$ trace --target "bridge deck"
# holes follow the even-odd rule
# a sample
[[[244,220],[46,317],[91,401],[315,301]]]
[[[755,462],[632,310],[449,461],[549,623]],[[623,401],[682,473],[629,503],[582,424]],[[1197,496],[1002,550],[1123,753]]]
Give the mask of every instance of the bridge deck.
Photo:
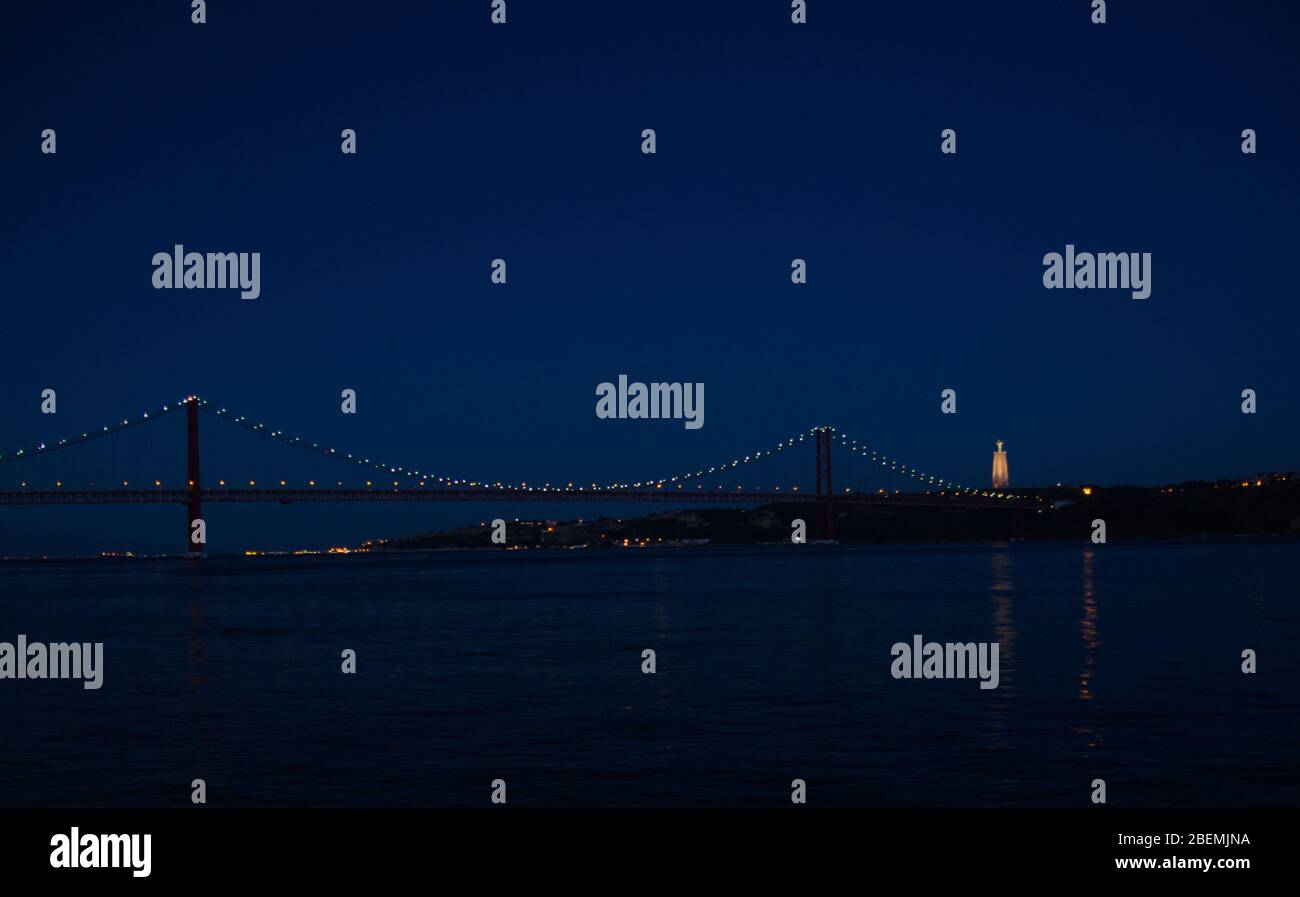
[[[388,488],[384,489],[314,488],[258,488],[236,489],[205,487],[199,491],[202,502],[239,503],[358,502],[519,501],[548,502],[654,502],[666,504],[815,504],[824,500],[813,493],[740,491],[636,490],[563,490],[487,488],[461,489]],[[157,488],[136,490],[29,490],[0,492],[0,505],[141,504],[188,504],[192,496],[190,490]],[[926,493],[847,493],[834,496],[834,504],[842,504],[967,509],[1000,509],[1035,510],[1044,506],[1038,500],[989,497],[973,495]]]

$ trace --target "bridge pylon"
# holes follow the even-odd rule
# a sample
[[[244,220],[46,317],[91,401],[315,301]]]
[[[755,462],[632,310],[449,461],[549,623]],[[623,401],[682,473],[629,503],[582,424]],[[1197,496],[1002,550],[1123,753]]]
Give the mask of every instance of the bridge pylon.
[[[833,540],[833,497],[831,459],[831,443],[833,434],[831,428],[822,426],[816,430],[816,494],[818,498],[817,533],[818,538],[824,540]]]
[[[186,558],[205,558],[205,545],[193,543],[194,522],[202,519],[202,513],[198,411],[199,400],[197,396],[191,396],[186,399],[187,435],[187,469],[188,491],[186,531]],[[202,526],[203,536],[206,540],[206,527]]]

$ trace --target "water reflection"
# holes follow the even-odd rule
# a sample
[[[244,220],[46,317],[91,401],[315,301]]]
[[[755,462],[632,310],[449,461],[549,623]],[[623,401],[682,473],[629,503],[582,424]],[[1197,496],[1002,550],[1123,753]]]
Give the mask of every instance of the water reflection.
[[[1080,632],[1082,644],[1082,654],[1077,698],[1083,702],[1092,702],[1095,696],[1092,687],[1100,641],[1098,626],[1098,611],[1094,580],[1095,550],[1088,546],[1082,552],[1082,616],[1080,622]],[[1096,726],[1086,723],[1072,728],[1084,737],[1086,750],[1096,749],[1102,741],[1101,732]]]
[[[1078,695],[1080,700],[1089,701],[1093,699],[1091,684],[1095,672],[1096,654],[1100,643],[1097,626],[1098,612],[1094,587],[1094,574],[1095,552],[1091,547],[1083,550],[1083,594],[1082,598],[1083,614],[1080,626],[1083,646],[1083,656]]]
[[[198,575],[192,575],[183,579],[186,598],[186,606],[188,619],[187,636],[188,655],[190,667],[189,680],[192,686],[201,687],[208,683],[206,644],[204,632],[204,606],[202,593],[205,577]]]
[[[1014,586],[1010,555],[1005,546],[998,546],[990,556],[994,641],[999,645],[999,664],[1000,680],[998,688],[991,692],[990,737],[992,746],[998,750],[1011,750],[1010,734],[1014,731],[1010,724],[1011,703],[1015,696],[1014,679],[1014,649],[1017,633],[1012,615]]]
[[[1012,615],[1014,586],[1010,554],[1005,547],[1000,547],[993,552],[990,558],[992,577],[991,589],[993,598],[993,628],[995,640],[999,645],[999,659],[1002,672],[998,692],[1010,697],[1014,695],[1014,677],[1006,674],[1011,671],[1017,633]]]

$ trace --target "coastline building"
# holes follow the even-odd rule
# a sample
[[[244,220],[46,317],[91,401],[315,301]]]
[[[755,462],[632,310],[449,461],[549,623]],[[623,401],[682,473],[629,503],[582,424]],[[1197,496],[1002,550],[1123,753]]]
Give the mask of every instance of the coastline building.
[[[1009,478],[1007,456],[1003,448],[1003,441],[999,439],[996,443],[996,449],[993,455],[992,478],[992,487],[996,489],[1008,488],[1009,484]]]

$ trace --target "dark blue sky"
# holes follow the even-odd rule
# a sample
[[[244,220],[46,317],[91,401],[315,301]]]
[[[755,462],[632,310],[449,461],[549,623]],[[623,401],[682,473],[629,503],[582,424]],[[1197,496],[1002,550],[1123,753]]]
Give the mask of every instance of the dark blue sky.
[[[1296,304],[1298,12],[1288,2],[1111,2],[1106,26],[1091,25],[1087,1],[881,3],[811,0],[808,26],[790,25],[788,2],[509,2],[509,25],[489,25],[489,2],[246,4],[213,0],[206,25],[191,25],[186,2],[21,4],[6,12],[0,39],[0,268],[7,339],[0,360],[0,451],[59,437],[196,392],[276,426],[400,463],[499,479],[608,481],[670,474],[750,451],[823,421],[862,437],[902,460],[951,479],[985,484],[993,439],[1007,440],[1013,483],[1172,481],[1295,468],[1300,424],[1294,357],[1300,314]],[[505,509],[361,509],[346,507],[239,512],[248,543],[343,540],[495,516]],[[126,547],[173,549],[178,509],[89,513],[8,509],[0,519],[8,548],[74,546],[78,520],[111,520]],[[1153,295],[1143,303],[1120,291],[1045,291],[1041,258],[1070,242],[1086,250],[1152,252]],[[198,251],[261,251],[262,297],[244,302],[232,291],[151,289],[151,255],[178,242]],[[595,386],[618,376],[706,383],[706,425],[595,419]],[[491,258],[508,260],[509,285],[489,284]],[[357,389],[360,414],[340,415],[339,391]],[[40,390],[58,389],[59,414],[39,414]],[[808,259],[809,284],[789,283],[793,257]],[[958,391],[958,415],[939,414],[939,391]],[[939,132],[957,129],[959,154],[941,156]],[[57,129],[58,155],[39,153],[41,129]],[[358,131],[358,155],[339,153],[342,128]],[[1239,393],[1258,390],[1259,414],[1241,415]],[[640,131],[657,129],[658,154],[640,154]],[[1259,154],[1242,155],[1239,133],[1257,130]]]

